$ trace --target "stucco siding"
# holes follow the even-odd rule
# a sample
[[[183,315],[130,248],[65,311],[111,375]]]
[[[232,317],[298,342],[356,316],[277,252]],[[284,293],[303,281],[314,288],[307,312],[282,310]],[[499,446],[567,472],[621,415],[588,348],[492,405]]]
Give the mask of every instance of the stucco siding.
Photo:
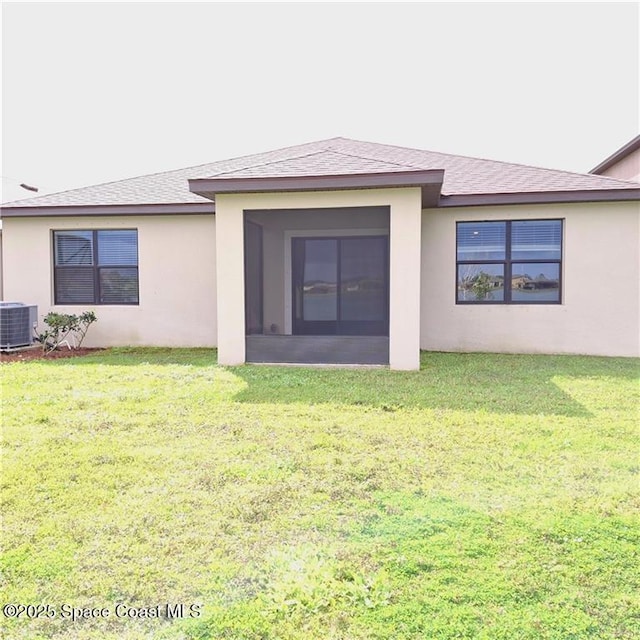
[[[132,345],[213,347],[216,343],[215,217],[211,215],[27,218],[7,218],[2,221],[5,240],[4,265],[4,299],[38,305],[39,320],[50,311],[77,313],[91,309],[96,312],[99,321],[89,329],[84,345],[89,346],[127,346]],[[79,229],[120,229],[138,229],[139,305],[54,305],[53,285],[52,230]]]
[[[0,300],[4,300],[3,285],[4,280],[3,279],[3,266],[2,243],[2,230],[0,227]]]
[[[426,350],[587,354],[609,356],[640,356],[640,206],[634,202],[602,203],[464,208],[423,211],[422,242],[421,347]],[[538,305],[456,305],[456,221],[539,219],[558,218],[564,220],[564,246],[562,284],[562,304]]]
[[[230,266],[225,301],[234,300],[235,315],[227,321],[227,332],[233,332],[242,348],[236,356],[244,360],[242,253],[238,248],[243,210],[260,211],[265,223],[265,260],[270,265],[265,274],[265,319],[281,328],[284,324],[285,270],[286,258],[282,253],[286,232],[319,229],[316,215],[294,222],[295,210],[314,208],[381,207],[391,207],[392,216],[407,210],[408,223],[398,230],[391,224],[391,237],[396,232],[391,303],[397,307],[391,335],[404,355],[398,368],[412,368],[413,332],[408,320],[418,315],[399,312],[398,299],[412,300],[413,292],[420,290],[420,347],[427,350],[532,353],[569,353],[611,356],[640,356],[640,206],[635,202],[429,209],[422,212],[422,231],[410,215],[418,202],[412,190],[371,191],[367,192],[231,196],[220,199],[227,208],[228,223],[236,236],[233,243],[219,238],[218,247],[226,246],[226,256],[218,256],[218,266]],[[218,328],[216,318],[216,218],[212,215],[170,215],[158,216],[4,218],[3,223],[3,251],[4,299],[38,305],[40,319],[50,310],[75,313],[94,308],[99,319],[87,335],[86,346],[215,346]],[[456,305],[456,221],[535,219],[559,218],[564,220],[562,305]],[[134,306],[102,305],[54,306],[53,298],[52,230],[137,228],[138,236],[140,305]],[[363,211],[353,218],[334,212],[322,222],[332,229],[375,228],[389,222],[386,214]],[[401,248],[413,234],[422,235],[421,268],[416,272],[401,260]],[[266,299],[271,291],[273,305]]]

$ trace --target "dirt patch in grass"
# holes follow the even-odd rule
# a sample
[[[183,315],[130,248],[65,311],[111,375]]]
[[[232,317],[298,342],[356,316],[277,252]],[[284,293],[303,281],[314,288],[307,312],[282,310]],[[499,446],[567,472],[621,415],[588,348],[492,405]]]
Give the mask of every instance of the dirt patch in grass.
[[[16,362],[36,360],[49,360],[65,358],[79,357],[94,354],[103,350],[98,348],[61,349],[45,354],[39,346],[18,351],[8,352],[0,352],[0,363]]]

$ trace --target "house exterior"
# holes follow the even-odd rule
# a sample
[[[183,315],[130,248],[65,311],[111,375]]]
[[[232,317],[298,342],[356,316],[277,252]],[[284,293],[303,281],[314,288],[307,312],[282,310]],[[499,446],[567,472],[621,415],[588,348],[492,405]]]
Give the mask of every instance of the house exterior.
[[[636,182],[640,182],[640,135],[638,135],[596,166],[589,172],[592,174],[606,176]]]
[[[139,345],[217,347],[219,363],[230,365],[251,362],[351,364],[387,364],[393,369],[419,369],[419,350],[588,354],[608,356],[640,356],[640,187],[626,181],[337,138],[235,159],[24,200],[2,205],[4,299],[38,305],[41,318],[49,311],[76,313],[92,308],[99,318],[86,339],[89,346]]]

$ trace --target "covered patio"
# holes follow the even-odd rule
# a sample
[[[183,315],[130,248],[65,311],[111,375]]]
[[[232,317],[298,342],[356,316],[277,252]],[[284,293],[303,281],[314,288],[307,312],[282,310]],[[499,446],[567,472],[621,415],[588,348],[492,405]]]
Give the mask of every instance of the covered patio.
[[[442,171],[417,171],[368,176],[327,176],[292,179],[218,178],[189,181],[191,190],[215,200],[218,331],[218,359],[221,364],[259,363],[388,365],[391,369],[419,370],[421,239],[422,209],[437,204],[442,180]]]

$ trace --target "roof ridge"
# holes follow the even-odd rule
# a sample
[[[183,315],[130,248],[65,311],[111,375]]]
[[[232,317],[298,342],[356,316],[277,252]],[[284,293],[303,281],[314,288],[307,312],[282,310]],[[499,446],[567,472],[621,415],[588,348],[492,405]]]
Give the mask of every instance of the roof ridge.
[[[366,155],[362,155],[354,153],[348,153],[342,150],[331,150],[335,152],[345,156],[361,159],[381,162],[381,161],[400,167],[404,167],[410,169],[420,170],[424,170],[424,167],[417,166],[413,163],[397,162],[397,161],[372,157]]]
[[[215,178],[258,167],[264,167],[292,160],[307,158],[328,152],[347,157],[379,162],[381,162],[410,170],[424,170],[424,168],[411,163],[403,163],[392,160],[377,158],[361,154],[345,152],[347,151],[329,146],[325,148],[321,148],[311,152],[298,155],[290,155],[259,163],[231,169],[214,174],[209,178]],[[320,144],[321,141],[313,144]]]
[[[15,203],[24,203],[39,200],[43,198],[71,193],[89,188],[102,187],[144,178],[149,178],[154,176],[171,174],[200,167],[201,166],[206,166],[206,163],[201,165],[184,169],[176,169],[149,173],[131,177],[113,180],[109,180],[104,182],[66,189],[45,194],[29,198],[2,203],[2,207]],[[214,163],[208,163],[209,164],[216,164]]]
[[[474,156],[456,156],[465,158],[504,165],[507,165],[525,168],[554,173],[559,173],[572,176],[576,176],[584,178],[599,178],[623,184],[629,182],[613,178],[591,174],[587,172],[583,173],[561,169],[548,168],[530,164],[504,161],[478,157]],[[433,152],[442,155],[455,155],[438,152]]]
[[[63,195],[88,188],[101,187],[156,176],[173,174],[183,172],[187,172],[209,166],[236,161],[257,156],[263,156],[270,153],[285,151],[291,149],[300,148],[331,141],[341,138],[336,137],[325,140],[321,140],[313,142],[302,143],[270,151],[256,153],[238,156],[231,158],[191,166],[187,167],[153,172],[130,177],[113,180],[56,191],[38,196],[5,202],[1,203],[3,207],[16,203],[28,203],[40,200],[45,197]]]
[[[589,178],[596,178],[616,182],[622,184],[637,184],[632,181],[627,181],[605,176],[595,175],[588,172],[584,173],[577,172],[538,166],[536,165],[498,160],[487,158],[449,153],[416,148],[384,143],[373,143],[366,141],[344,138],[338,138],[340,139],[354,142],[365,145],[371,145],[389,147],[400,150],[408,150],[420,153],[426,153],[453,158],[466,159],[511,166],[516,167],[522,167],[536,170]]]
[[[219,177],[227,174],[234,173],[248,169],[267,166],[285,161],[313,156],[328,150],[326,149],[319,149],[315,151],[298,155],[291,155],[267,161],[231,169],[214,174],[209,178]],[[276,152],[281,150],[275,150]],[[286,150],[287,148],[282,149]]]
[[[257,174],[269,173],[269,165],[290,161],[295,165],[293,173],[300,173],[298,163],[304,170],[305,160],[295,161],[299,158],[313,158],[327,152],[349,160],[345,160],[346,170],[351,173],[365,170],[367,163],[374,165],[374,172],[425,170],[438,168],[445,170],[443,193],[463,195],[477,193],[515,193],[569,191],[605,192],[612,189],[620,194],[635,192],[638,186],[636,182],[587,173],[581,173],[497,160],[339,137],[334,137],[202,164],[102,182],[10,201],[2,204],[2,208],[46,207],[121,204],[200,203],[207,200],[188,190],[188,180],[215,175],[228,175],[255,167]],[[305,175],[323,168],[341,170],[340,158],[325,162],[308,161]]]
[[[342,138],[338,137],[335,137],[324,140],[319,140],[287,146],[272,150],[237,156],[194,166],[179,170],[189,171],[210,165],[225,163],[230,163],[235,161],[258,156],[263,156],[274,153],[285,152],[289,150],[299,149],[329,142]],[[242,167],[234,170],[240,170],[248,167]],[[156,174],[148,174],[152,176]],[[297,156],[289,156],[292,157],[299,157]],[[257,165],[249,165],[252,166],[259,166]]]
[[[465,156],[457,154],[453,154],[436,151],[414,147],[400,146],[400,145],[384,143],[373,143],[369,141],[346,138],[338,138],[341,140],[352,142],[368,146],[373,145],[377,147],[388,147],[402,151],[412,151],[420,153],[427,153],[457,158],[482,159],[480,158],[474,158],[471,156]]]

